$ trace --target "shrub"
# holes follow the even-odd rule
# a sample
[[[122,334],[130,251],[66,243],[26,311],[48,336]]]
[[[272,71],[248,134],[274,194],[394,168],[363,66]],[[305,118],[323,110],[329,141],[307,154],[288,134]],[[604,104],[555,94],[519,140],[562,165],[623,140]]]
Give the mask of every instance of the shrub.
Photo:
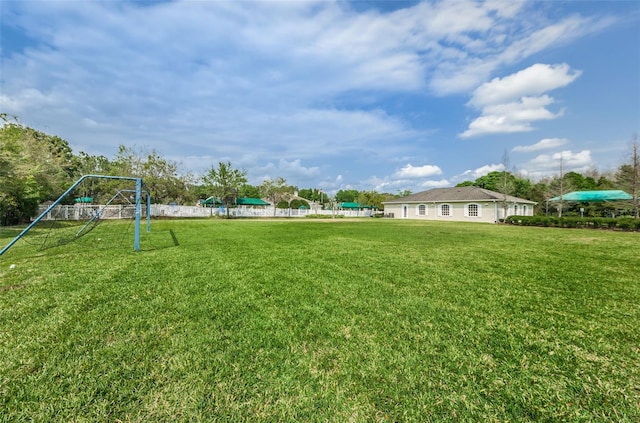
[[[319,214],[308,214],[304,217],[308,218],[321,219],[341,218],[345,218],[344,217],[343,215],[335,214],[337,215]]]
[[[630,218],[621,218],[616,222],[616,226],[618,229],[627,230],[631,230],[635,229],[635,224],[634,219]]]
[[[581,217],[534,216],[509,216],[504,222],[514,225],[529,226],[555,227],[572,228],[614,229],[633,231],[640,231],[640,220],[627,217],[621,218]]]

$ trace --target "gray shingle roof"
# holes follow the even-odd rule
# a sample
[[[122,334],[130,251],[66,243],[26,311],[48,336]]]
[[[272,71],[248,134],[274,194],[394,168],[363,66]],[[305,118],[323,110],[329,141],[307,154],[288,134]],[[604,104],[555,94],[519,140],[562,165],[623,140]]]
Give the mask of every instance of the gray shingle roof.
[[[504,195],[500,193],[481,188],[470,186],[464,186],[466,187],[438,188],[424,191],[404,197],[384,202],[384,204],[401,203],[430,202],[490,201],[504,201]],[[536,202],[508,195],[506,196],[507,202],[515,202],[529,204],[536,204]]]

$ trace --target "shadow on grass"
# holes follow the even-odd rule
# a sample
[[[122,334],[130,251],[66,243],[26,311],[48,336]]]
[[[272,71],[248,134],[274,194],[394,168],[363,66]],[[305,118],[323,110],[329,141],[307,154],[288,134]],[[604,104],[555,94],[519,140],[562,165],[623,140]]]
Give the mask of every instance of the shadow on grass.
[[[175,235],[174,231],[171,228],[169,231],[172,238],[173,242],[176,247],[180,245],[178,240],[176,236]]]
[[[172,248],[179,247],[180,243],[173,229],[169,229],[157,231],[159,230],[152,231],[150,235],[145,240],[144,238],[141,240],[140,251],[152,251],[163,250],[168,248]]]

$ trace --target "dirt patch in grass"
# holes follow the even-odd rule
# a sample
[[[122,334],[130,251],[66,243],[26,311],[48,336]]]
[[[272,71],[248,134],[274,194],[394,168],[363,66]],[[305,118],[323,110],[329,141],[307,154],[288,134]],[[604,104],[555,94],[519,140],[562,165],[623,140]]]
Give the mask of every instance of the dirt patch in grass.
[[[573,237],[575,238],[571,238],[571,241],[576,243],[585,244],[599,244],[603,242],[602,238],[596,237]]]
[[[0,286],[0,292],[5,291],[10,291],[12,290],[24,288],[26,285],[22,284],[14,284],[16,285]]]

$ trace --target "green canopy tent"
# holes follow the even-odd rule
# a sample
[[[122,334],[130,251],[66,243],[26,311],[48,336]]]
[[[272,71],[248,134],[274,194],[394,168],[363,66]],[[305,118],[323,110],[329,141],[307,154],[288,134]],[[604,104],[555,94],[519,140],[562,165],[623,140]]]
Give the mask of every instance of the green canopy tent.
[[[360,205],[359,203],[355,202],[342,202],[338,205],[340,209],[357,210],[359,210],[361,206]]]
[[[242,198],[237,198],[236,201],[236,205],[243,206],[268,206],[271,204],[259,198],[254,198],[244,197]]]
[[[223,205],[222,201],[218,198],[213,197],[209,197],[206,199],[201,201],[200,204],[205,205],[203,206],[214,207],[219,205]]]
[[[271,204],[260,199],[258,198],[252,198],[245,197],[241,198],[237,198],[234,205],[243,206],[267,206]],[[209,206],[210,205],[216,206],[223,205],[223,202],[218,198],[210,197],[201,201],[201,204]]]
[[[565,194],[547,200],[547,204],[550,202],[556,202],[579,203],[604,203],[620,201],[628,201],[633,199],[633,197],[627,193],[621,190],[600,190],[598,191],[576,191]],[[583,217],[585,209],[581,207],[579,212]]]
[[[565,194],[561,196],[554,197],[548,200],[549,201],[592,202],[621,201],[630,200],[634,197],[622,190],[601,190],[599,191],[576,191]]]

